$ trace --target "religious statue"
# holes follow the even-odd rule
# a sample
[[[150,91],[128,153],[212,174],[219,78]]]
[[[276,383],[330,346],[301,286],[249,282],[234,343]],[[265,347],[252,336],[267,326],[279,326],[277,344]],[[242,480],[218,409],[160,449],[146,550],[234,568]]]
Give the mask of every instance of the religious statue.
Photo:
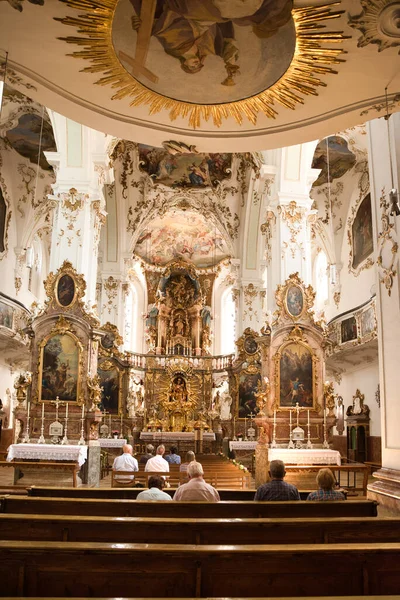
[[[205,355],[210,355],[211,341],[211,335],[209,327],[205,327],[204,329],[203,327],[202,338],[202,354]]]
[[[32,373],[28,371],[20,374],[14,384],[14,388],[16,389],[16,395],[20,408],[27,398],[27,388],[31,385],[32,379]]]
[[[331,417],[335,416],[334,409],[335,411],[335,400],[336,396],[334,392],[333,382],[326,381],[324,384],[324,393],[325,405],[328,410],[329,411],[327,417]]]
[[[148,328],[153,327],[157,328],[157,319],[159,311],[156,305],[155,304],[151,304],[149,308],[149,310],[146,316],[146,325]]]
[[[226,390],[222,395],[221,400],[221,407],[220,416],[221,420],[229,420],[231,417],[231,413],[230,411],[232,403],[232,398]]]
[[[186,383],[182,376],[177,376],[172,382],[169,397],[170,402],[175,402],[182,403],[187,401],[188,397],[187,392]]]
[[[92,377],[87,377],[87,385],[89,389],[89,396],[91,404],[90,411],[100,410],[101,398],[102,387],[100,385],[100,379],[97,374]]]
[[[202,323],[203,328],[207,327],[210,328],[211,324],[211,309],[209,306],[205,305],[202,309],[200,315],[201,315]]]
[[[257,397],[256,403],[257,411],[261,413],[263,412],[265,408],[268,404],[270,392],[270,386],[269,379],[268,377],[264,377],[265,389],[263,390],[262,391],[260,383],[259,385],[259,389],[257,393],[255,393],[256,399]]]
[[[90,425],[89,439],[92,440],[97,440],[99,437],[99,423],[97,422],[92,422]]]

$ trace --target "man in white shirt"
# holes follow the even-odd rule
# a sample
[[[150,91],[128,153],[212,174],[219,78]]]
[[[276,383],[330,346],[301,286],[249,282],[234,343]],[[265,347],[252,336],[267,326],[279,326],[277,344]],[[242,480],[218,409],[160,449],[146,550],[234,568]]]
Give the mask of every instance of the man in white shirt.
[[[159,445],[156,451],[156,455],[148,460],[145,466],[145,472],[169,472],[169,464],[163,457],[165,450],[165,445]]]
[[[113,470],[118,471],[138,471],[138,463],[136,459],[132,456],[133,450],[132,446],[129,444],[125,444],[122,449],[123,453],[121,456],[115,458],[113,465]],[[121,475],[115,475],[114,479],[118,482],[125,483],[129,482],[134,480],[134,475],[129,475],[125,476]]]
[[[189,477],[189,482],[180,486],[174,495],[174,501],[199,501],[220,502],[220,497],[218,491],[209,484],[205,482],[203,477],[204,472],[201,464],[195,461],[189,463],[187,470],[187,473]]]
[[[171,501],[172,499],[170,495],[163,491],[162,491],[165,484],[164,478],[158,475],[153,475],[149,477],[148,484],[148,489],[143,491],[138,494],[136,499],[142,501],[155,501],[153,500],[160,501],[158,500],[167,501]]]

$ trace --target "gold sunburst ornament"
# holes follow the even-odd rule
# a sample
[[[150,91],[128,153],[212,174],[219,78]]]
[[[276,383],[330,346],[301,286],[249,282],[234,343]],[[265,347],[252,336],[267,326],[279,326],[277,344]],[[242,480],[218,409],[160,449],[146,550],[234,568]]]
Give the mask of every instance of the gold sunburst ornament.
[[[75,17],[69,16],[57,20],[76,29],[83,37],[71,36],[59,39],[84,48],[72,53],[73,58],[89,60],[92,65],[82,68],[83,72],[104,74],[96,84],[108,85],[117,90],[112,99],[131,98],[131,106],[149,105],[150,115],[167,109],[170,119],[187,118],[191,128],[199,128],[202,120],[212,119],[215,126],[221,126],[223,120],[232,117],[240,125],[246,117],[255,126],[259,112],[273,119],[277,114],[276,103],[291,109],[304,102],[303,96],[316,95],[318,87],[327,85],[319,76],[338,73],[332,66],[344,62],[340,56],[345,50],[329,47],[348,38],[341,32],[326,31],[324,22],[338,18],[345,11],[333,10],[341,2],[335,2],[321,6],[292,9],[292,0],[250,0],[245,3],[234,0],[205,0],[201,3],[152,0],[59,0],[69,7],[86,12]]]

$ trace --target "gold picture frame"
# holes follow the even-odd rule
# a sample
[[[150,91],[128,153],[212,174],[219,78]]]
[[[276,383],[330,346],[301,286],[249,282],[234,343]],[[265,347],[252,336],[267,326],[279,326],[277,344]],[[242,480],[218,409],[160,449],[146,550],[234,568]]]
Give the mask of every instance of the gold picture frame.
[[[97,374],[100,380],[99,384],[101,388],[101,401],[103,408],[109,414],[113,415],[124,416],[124,411],[122,395],[123,389],[123,375],[124,371],[116,360],[108,359],[99,362],[97,368]],[[112,404],[115,404],[115,396],[117,399],[117,403],[116,411],[112,411]],[[102,373],[110,373],[110,376],[105,379]],[[103,402],[108,395],[109,400],[106,406]],[[118,386],[117,391],[114,389],[117,382]],[[113,379],[112,373],[114,373],[114,377]]]

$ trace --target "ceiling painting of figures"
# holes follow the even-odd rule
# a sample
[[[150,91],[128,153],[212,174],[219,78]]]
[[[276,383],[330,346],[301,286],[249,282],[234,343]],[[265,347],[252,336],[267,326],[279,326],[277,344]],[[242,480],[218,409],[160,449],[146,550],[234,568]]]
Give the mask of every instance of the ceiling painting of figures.
[[[328,183],[328,170],[329,172],[329,182],[340,178],[356,164],[356,157],[348,147],[347,141],[343,138],[339,136],[331,136],[321,141],[320,141],[315,150],[312,164],[312,168],[321,169],[321,172],[312,187],[316,187]]]
[[[149,263],[163,266],[173,259],[185,259],[192,262],[198,267],[209,267],[228,257],[229,253],[226,243],[221,233],[201,216],[197,213],[178,210],[165,216],[154,219],[149,226],[144,229],[137,242],[134,250],[137,255]]]
[[[139,151],[140,168],[145,171],[157,182],[173,187],[196,188],[201,188],[214,186],[224,179],[229,178],[231,174],[231,154],[225,153],[193,154],[189,153],[183,154],[172,154],[163,148],[156,148],[140,144]]]

